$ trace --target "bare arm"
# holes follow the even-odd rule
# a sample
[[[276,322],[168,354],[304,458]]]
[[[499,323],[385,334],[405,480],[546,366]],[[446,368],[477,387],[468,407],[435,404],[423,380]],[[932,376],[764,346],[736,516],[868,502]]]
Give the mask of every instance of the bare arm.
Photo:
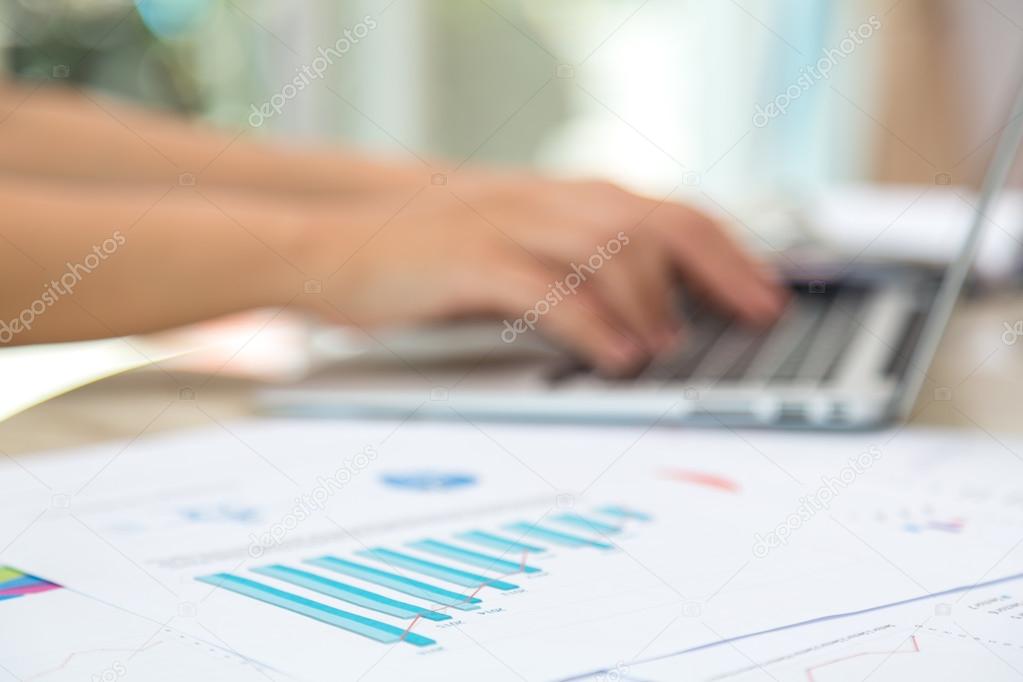
[[[229,194],[200,196],[196,191],[153,186],[93,187],[0,178],[0,305],[0,345],[95,338],[151,331],[259,306],[287,303],[301,288],[303,263],[307,262],[304,238],[311,231],[306,216],[272,202]]]
[[[0,82],[0,170],[26,175],[108,182],[178,184],[184,173],[186,185],[193,178],[202,186],[297,194],[363,193],[428,183],[431,170],[419,161],[407,164],[376,162],[360,155],[321,145],[307,148],[264,141],[247,129],[233,134],[112,100],[85,90]]]

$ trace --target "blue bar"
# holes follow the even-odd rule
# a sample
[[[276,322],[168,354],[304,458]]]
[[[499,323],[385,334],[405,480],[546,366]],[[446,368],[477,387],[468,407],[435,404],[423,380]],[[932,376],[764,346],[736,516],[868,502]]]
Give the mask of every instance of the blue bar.
[[[481,599],[464,595],[399,575],[387,572],[368,566],[330,556],[306,560],[307,563],[370,582],[413,596],[429,600],[435,603],[466,611],[478,609]]]
[[[457,534],[458,538],[504,552],[516,552],[541,553],[546,550],[542,547],[514,541],[483,531],[475,530]]]
[[[603,549],[613,549],[612,545],[552,530],[528,523],[518,522],[506,526],[508,529],[528,535],[533,535],[558,544],[573,547],[580,547],[584,546],[595,547]]]
[[[617,517],[642,521],[651,521],[652,517],[644,513],[632,510],[616,505],[609,505],[600,508],[596,511],[609,515]]]
[[[370,557],[386,563],[399,566],[466,587],[475,588],[490,586],[500,590],[514,590],[519,586],[500,580],[492,580],[485,576],[449,567],[383,548],[376,548],[357,552],[361,555]]]
[[[540,573],[541,569],[518,562],[511,561],[501,558],[465,549],[446,543],[430,539],[407,543],[410,547],[423,551],[440,555],[489,570],[507,574],[523,572],[528,573]]]
[[[275,578],[363,607],[400,618],[413,618],[420,616],[428,620],[441,621],[451,619],[450,615],[421,608],[411,604],[386,597],[312,573],[277,564],[268,566],[253,568],[254,572]]]
[[[618,526],[615,526],[587,518],[578,514],[570,513],[562,513],[552,517],[553,520],[570,525],[585,529],[593,533],[607,535],[620,533],[622,529]]]
[[[428,646],[436,644],[434,640],[375,620],[334,608],[306,598],[228,573],[218,573],[213,575],[196,577],[197,580],[230,591],[291,611],[383,643],[394,643],[404,640],[416,646]]]

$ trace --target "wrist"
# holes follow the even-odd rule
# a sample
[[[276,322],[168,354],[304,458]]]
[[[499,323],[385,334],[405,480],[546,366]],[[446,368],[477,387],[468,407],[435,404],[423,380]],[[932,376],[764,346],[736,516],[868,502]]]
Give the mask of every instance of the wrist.
[[[347,150],[282,147],[274,147],[272,173],[276,183],[286,185],[289,191],[314,195],[362,197],[374,193],[388,192],[429,183],[433,170],[424,163],[417,161],[410,163],[389,160],[383,161]]]
[[[287,247],[285,270],[278,273],[279,297],[301,308],[321,315],[336,316],[336,312],[326,298],[327,292],[345,291],[347,287],[336,287],[335,280],[348,261],[361,247],[373,222],[365,207],[355,207],[345,202],[312,202],[301,210]]]

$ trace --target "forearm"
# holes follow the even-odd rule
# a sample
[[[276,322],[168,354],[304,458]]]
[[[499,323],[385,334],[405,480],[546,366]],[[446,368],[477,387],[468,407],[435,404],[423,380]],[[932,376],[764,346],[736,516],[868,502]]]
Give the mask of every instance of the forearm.
[[[323,147],[305,148],[255,139],[248,131],[230,134],[196,122],[190,122],[124,104],[78,89],[0,83],[0,170],[28,175],[125,183],[187,184],[193,177],[201,186],[245,189],[294,194],[360,194],[428,183],[430,170],[421,163],[377,162],[353,153]]]
[[[230,194],[215,194],[150,187],[91,189],[0,179],[0,265],[0,345],[96,338],[148,332],[260,306],[286,305],[300,295],[312,255],[327,249],[317,241],[324,230],[313,230],[305,215],[292,206]]]

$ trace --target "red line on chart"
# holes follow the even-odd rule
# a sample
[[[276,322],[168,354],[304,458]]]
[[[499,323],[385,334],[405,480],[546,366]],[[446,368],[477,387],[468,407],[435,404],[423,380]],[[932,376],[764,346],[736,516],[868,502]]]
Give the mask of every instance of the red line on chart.
[[[661,477],[672,480],[707,487],[726,492],[735,493],[739,492],[740,488],[739,484],[728,478],[714,474],[688,470],[678,469],[668,469],[661,472]]]
[[[841,662],[864,656],[870,656],[919,653],[920,649],[916,636],[912,635],[910,638],[912,645],[912,649],[904,650],[897,649],[892,651],[873,651],[861,652],[842,657],[813,666],[806,669],[806,673],[808,682],[816,682],[813,674],[815,670]]]
[[[468,603],[485,587],[508,577],[524,572],[527,560],[528,550],[523,550],[518,571],[503,574],[489,580],[475,587],[472,592],[464,597],[463,603]],[[404,641],[413,628],[421,618],[421,614],[417,614],[402,634],[398,641]],[[429,612],[437,613],[446,611],[453,607],[449,605],[445,605],[434,609],[428,609]]]

